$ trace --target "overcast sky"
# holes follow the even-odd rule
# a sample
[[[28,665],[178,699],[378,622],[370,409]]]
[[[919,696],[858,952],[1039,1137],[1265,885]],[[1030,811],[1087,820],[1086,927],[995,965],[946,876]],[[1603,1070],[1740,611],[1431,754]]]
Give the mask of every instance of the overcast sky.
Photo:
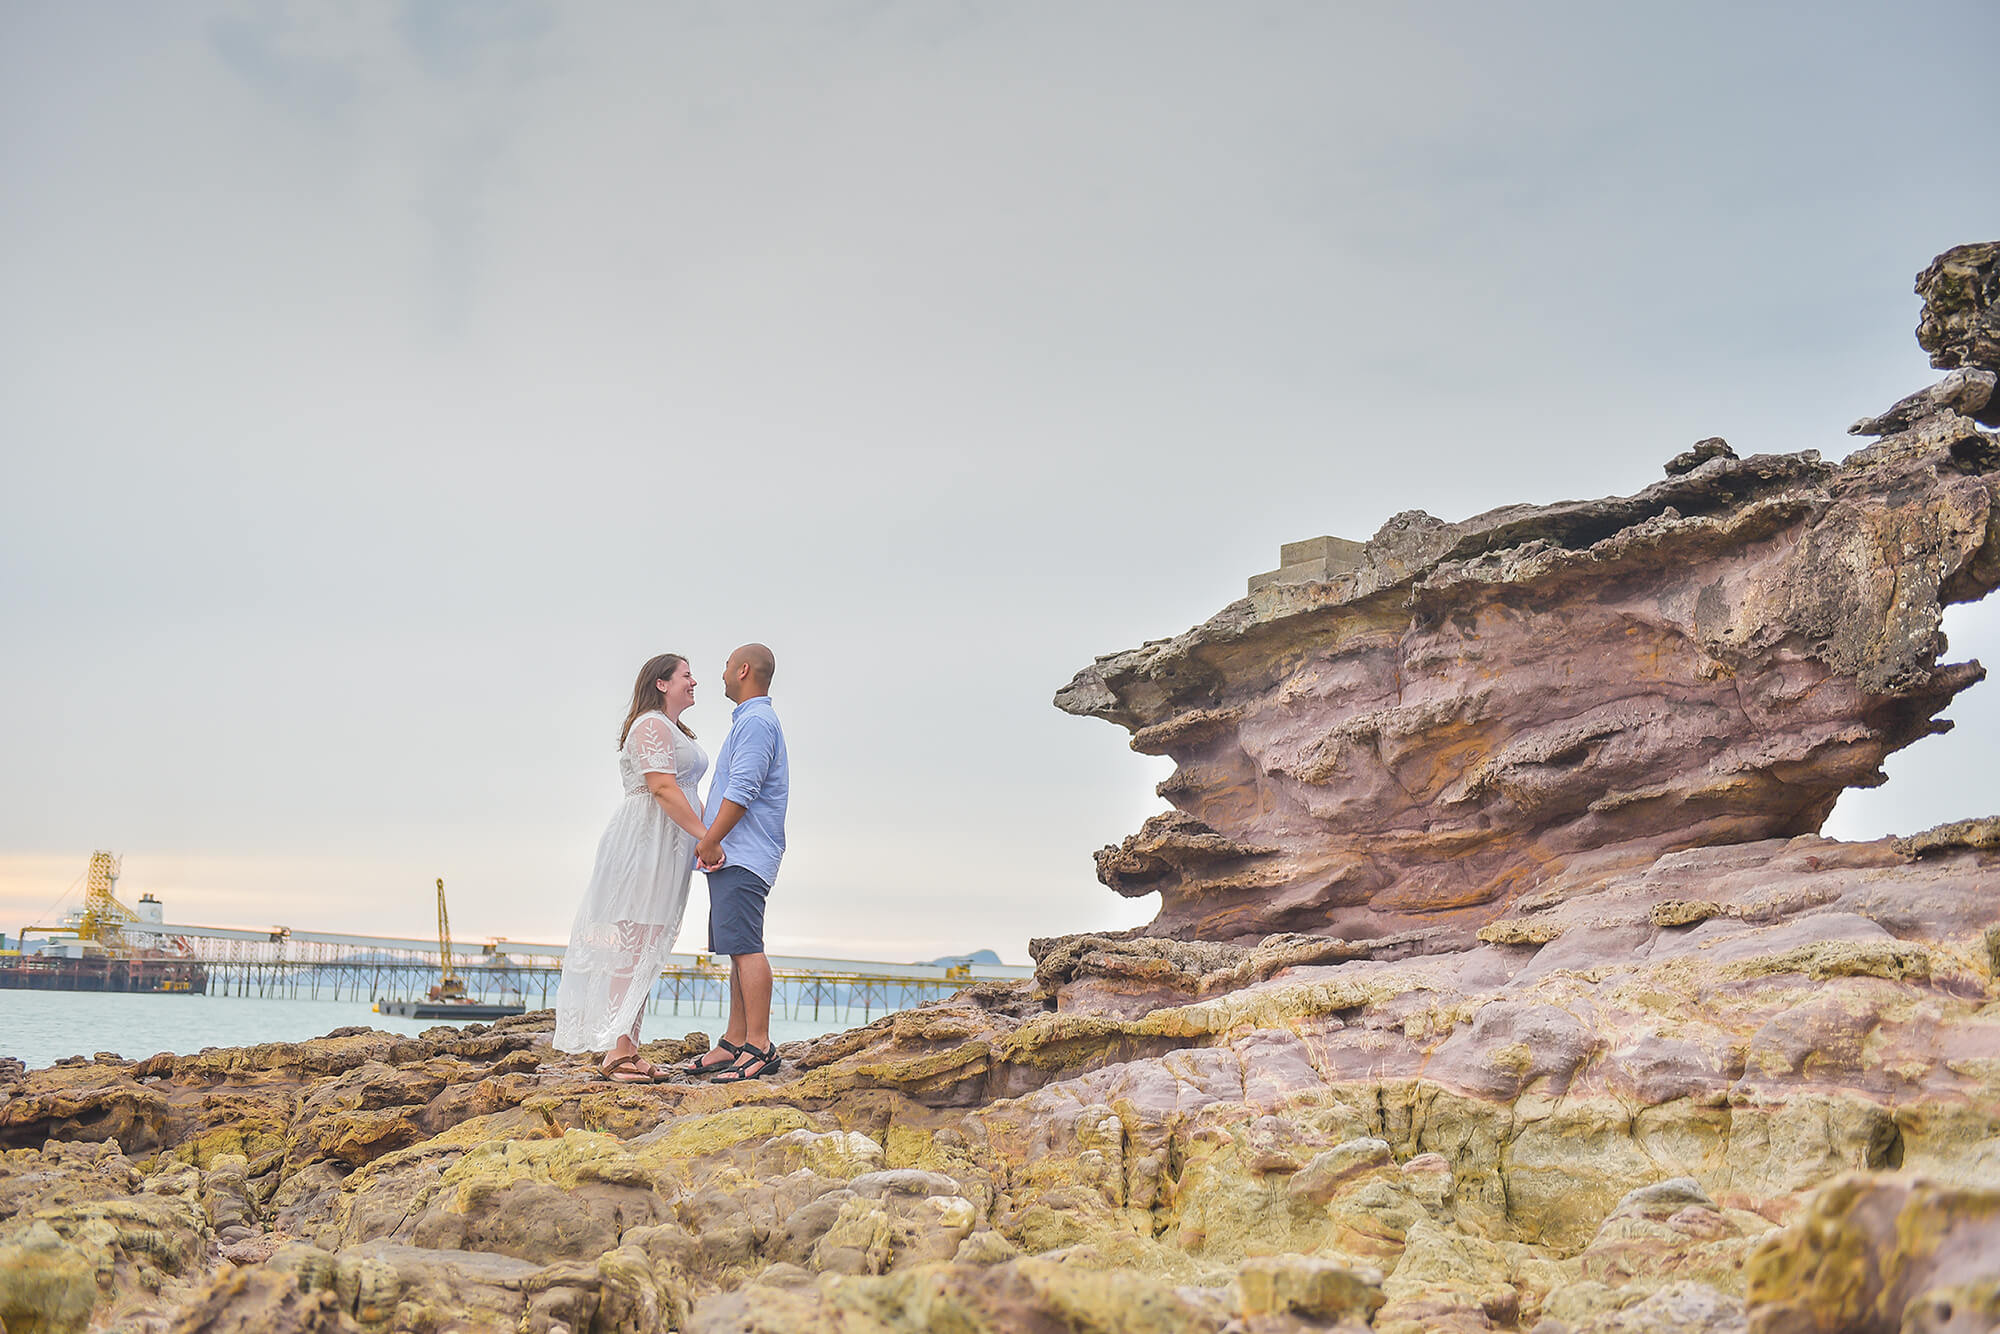
[[[1095,884],[1090,852],[1136,829],[1167,766],[1127,751],[1122,730],[1057,713],[1050,695],[1093,656],[1178,632],[1231,602],[1286,542],[1327,532],[1361,539],[1408,507],[1455,519],[1500,504],[1634,492],[1697,437],[1725,435],[1740,452],[1851,449],[1846,424],[1937,378],[1913,342],[1912,274],[1948,245],[2000,235],[1991,74],[2000,13],[1990,2],[1794,5],[1076,3],[39,3],[0,3],[0,925],[10,936],[76,885],[94,847],[125,854],[124,897],[159,894],[171,920],[423,934],[443,875],[459,936],[563,940],[618,786],[613,746],[638,663],[661,650],[691,654],[702,689],[689,720],[712,753],[728,727],[718,668],[743,639],[769,642],[795,769],[790,851],[770,907],[773,951],[903,960],[986,947],[1023,962],[1029,937],[1135,924],[1153,913]],[[1961,727],[1892,761],[1890,787],[1842,801],[1831,831],[1862,838],[2000,810],[1991,684],[1953,707]],[[2000,662],[2000,615],[1975,607],[1948,620],[1955,654]],[[683,945],[699,943],[700,880]]]

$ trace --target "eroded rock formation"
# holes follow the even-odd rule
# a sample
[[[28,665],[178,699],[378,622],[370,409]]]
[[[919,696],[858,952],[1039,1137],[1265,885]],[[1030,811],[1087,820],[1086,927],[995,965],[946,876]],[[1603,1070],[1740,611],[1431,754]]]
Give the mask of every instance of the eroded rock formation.
[[[1067,1334],[1277,1334],[1516,1330],[1563,1334],[1989,1331],[2000,1325],[2000,825],[1983,818],[1857,845],[1813,833],[1840,782],[1871,781],[1882,756],[1925,730],[1977,668],[1939,666],[1938,606],[1995,584],[1994,442],[1967,417],[1963,381],[1874,418],[1892,435],[1845,462],[1736,458],[1709,440],[1669,466],[1670,480],[1631,499],[1503,512],[1456,526],[1404,515],[1359,554],[1327,544],[1191,635],[1101,662],[1064,693],[1068,705],[1134,726],[1137,744],[1179,756],[1174,814],[1102,860],[1113,885],[1166,892],[1154,931],[1034,941],[1037,973],[787,1049],[781,1079],[744,1086],[606,1084],[547,1046],[548,1014],[408,1038],[350,1029],[310,1042],[26,1069],[0,1060],[0,1328],[10,1333],[547,1334],[910,1334],[935,1330]],[[1953,253],[1978,301],[1937,324],[1976,350],[1986,260]],[[662,1064],[706,1046],[694,1035],[646,1048]]]
[[[1916,279],[1916,291],[1924,301],[1916,338],[1937,369],[2000,371],[2000,241],[1961,245],[1939,255]]]
[[[1987,404],[1967,383],[1991,390],[1993,247],[1961,247],[1978,258],[1925,271],[1958,305],[1927,323],[1953,392],[1912,396],[1891,411],[1896,432],[1836,465],[1810,453],[1738,459],[1718,440],[1669,465],[1669,478],[1627,498],[1499,509],[1456,524],[1411,511],[1388,520],[1346,572],[1306,583],[1270,582],[1184,635],[1099,659],[1056,695],[1058,707],[1128,727],[1134,750],[1173,757],[1178,769],[1159,789],[1174,808],[1098,858],[1100,879],[1123,895],[1162,895],[1151,935],[1245,941],[1287,931],[1369,938],[1428,926],[1469,934],[1537,891],[1595,881],[1681,849],[1816,833],[1843,789],[1880,783],[1886,755],[1948,725],[1937,713],[1984,672],[1976,663],[1943,663],[1942,607],[1982,597],[2000,581],[2000,440],[1958,409]]]

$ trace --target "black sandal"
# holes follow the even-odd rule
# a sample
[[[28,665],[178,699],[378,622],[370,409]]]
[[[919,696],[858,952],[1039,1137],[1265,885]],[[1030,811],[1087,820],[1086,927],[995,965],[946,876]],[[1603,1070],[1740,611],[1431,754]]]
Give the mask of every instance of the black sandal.
[[[779,1069],[781,1062],[774,1042],[766,1049],[747,1044],[740,1048],[737,1061],[707,1076],[711,1083],[735,1083],[761,1078]]]
[[[716,1047],[696,1058],[681,1068],[688,1075],[698,1078],[705,1078],[732,1067],[736,1061],[748,1048],[720,1038]],[[707,1057],[717,1050],[724,1050],[730,1054],[730,1059],[720,1063],[705,1063]]]

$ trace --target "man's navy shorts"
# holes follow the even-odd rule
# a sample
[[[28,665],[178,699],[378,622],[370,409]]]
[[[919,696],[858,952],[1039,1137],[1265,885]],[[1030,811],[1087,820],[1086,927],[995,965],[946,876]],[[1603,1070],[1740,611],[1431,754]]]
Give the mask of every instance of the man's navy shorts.
[[[726,865],[717,871],[707,874],[710,903],[708,946],[710,953],[734,956],[764,953],[763,926],[768,887],[763,880],[742,866]]]

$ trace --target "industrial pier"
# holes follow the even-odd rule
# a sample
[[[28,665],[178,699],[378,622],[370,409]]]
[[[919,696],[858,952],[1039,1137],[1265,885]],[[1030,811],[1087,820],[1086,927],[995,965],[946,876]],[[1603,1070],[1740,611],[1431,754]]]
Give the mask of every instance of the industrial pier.
[[[108,852],[92,857],[87,904],[58,927],[24,930],[67,937],[32,955],[0,954],[0,987],[203,993],[218,997],[250,996],[396,1003],[425,1000],[441,989],[471,1005],[540,1008],[553,1004],[565,946],[493,938],[473,946],[452,943],[439,885],[440,937],[407,938],[286,928],[244,929],[166,922],[160,901],[147,894],[131,909],[110,893],[119,867]],[[1031,966],[964,961],[918,964],[770,955],[774,978],[773,1014],[798,1019],[870,1018],[948,996],[974,982],[1032,977]],[[673,954],[652,989],[649,1013],[694,1016],[727,1014],[727,956]]]
[[[424,997],[443,971],[436,940],[291,930],[254,931],[169,924],[162,928],[186,941],[207,970],[208,994],[381,1002]],[[928,965],[770,954],[774,982],[773,1013],[792,1018],[837,1017],[858,1010],[864,1019],[948,996],[973,982],[1032,977],[1032,966],[977,963]],[[554,1000],[565,946],[495,939],[455,952],[451,963],[469,1001],[487,1004],[518,1003],[530,1009],[547,1008]],[[672,954],[654,986],[648,1012],[695,1016],[727,1013],[727,956]]]

